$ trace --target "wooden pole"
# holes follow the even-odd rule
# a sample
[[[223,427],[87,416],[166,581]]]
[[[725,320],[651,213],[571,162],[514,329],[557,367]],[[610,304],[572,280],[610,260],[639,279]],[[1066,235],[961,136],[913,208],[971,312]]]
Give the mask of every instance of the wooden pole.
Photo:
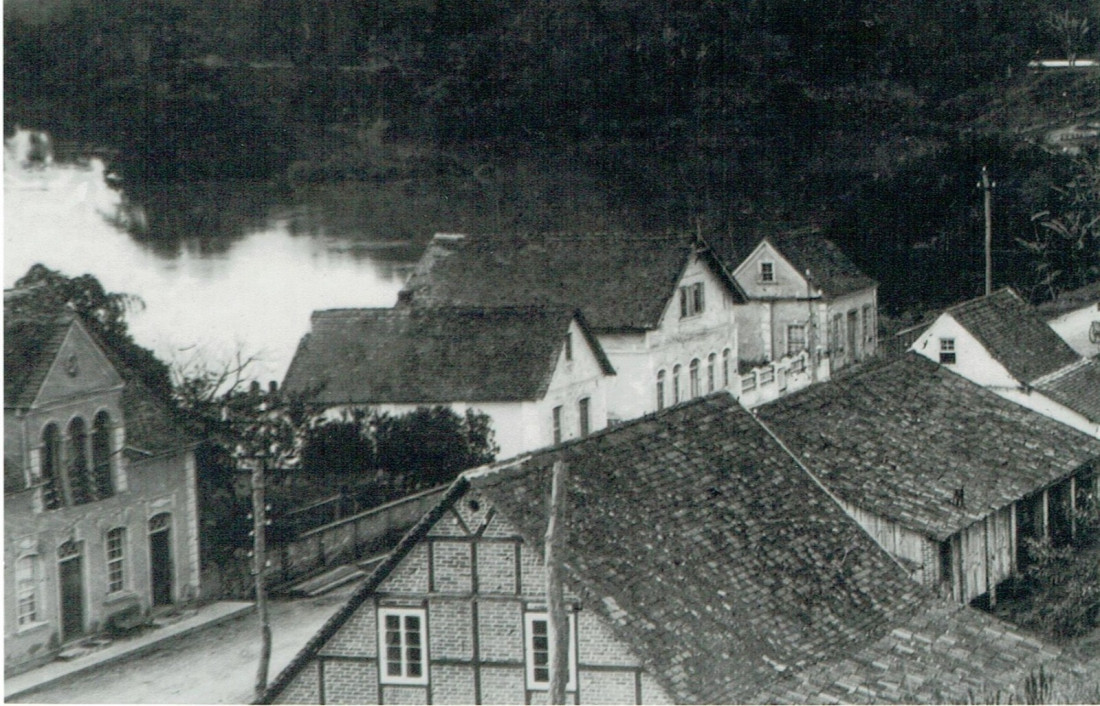
[[[567,472],[565,463],[559,459],[553,466],[549,517],[545,539],[546,586],[548,608],[548,629],[550,649],[549,661],[550,681],[549,704],[564,704],[569,671],[568,659],[569,633],[568,617],[565,610],[561,578],[561,542],[563,531],[563,514],[565,503],[565,483]]]
[[[990,181],[987,167],[983,165],[981,175],[981,181],[979,185],[983,190],[985,229],[984,249],[985,257],[985,296],[991,295],[992,290],[992,233],[991,194],[995,183]]]
[[[261,699],[266,689],[271,650],[272,639],[267,606],[265,581],[266,569],[266,509],[264,493],[265,487],[265,466],[266,462],[264,458],[253,458],[252,489],[254,532],[254,549],[253,553],[255,582],[256,604],[261,630],[261,650],[255,685],[255,696],[257,700]]]

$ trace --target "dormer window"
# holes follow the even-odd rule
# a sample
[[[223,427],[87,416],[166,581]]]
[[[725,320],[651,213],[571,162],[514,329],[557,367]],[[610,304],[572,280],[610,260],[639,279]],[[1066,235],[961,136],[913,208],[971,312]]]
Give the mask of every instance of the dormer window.
[[[955,343],[955,338],[940,338],[940,342],[939,363],[951,365],[957,363]]]
[[[760,263],[760,282],[769,283],[775,282],[775,278],[774,263],[769,261],[764,261]]]
[[[691,285],[684,286],[680,288],[680,297],[681,317],[684,318],[701,314],[704,310],[705,304],[703,283],[699,282]]]

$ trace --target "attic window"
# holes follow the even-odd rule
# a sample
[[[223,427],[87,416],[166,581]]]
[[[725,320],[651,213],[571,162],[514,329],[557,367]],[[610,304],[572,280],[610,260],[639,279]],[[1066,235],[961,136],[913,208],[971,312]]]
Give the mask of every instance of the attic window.
[[[680,288],[680,295],[681,317],[684,318],[701,314],[704,310],[705,304],[703,282],[688,285]]]
[[[565,361],[573,361],[573,353],[572,338],[571,333],[566,333],[564,337],[564,341]]]
[[[760,263],[760,281],[770,283],[775,281],[774,262],[764,261]]]
[[[427,612],[421,609],[380,608],[378,621],[379,633],[379,642],[384,648],[384,657],[380,662],[381,682],[385,684],[427,684],[427,644],[425,626]]]
[[[955,345],[955,338],[941,338],[939,342],[940,343],[939,362],[942,364],[954,364],[957,362]]]
[[[549,630],[548,613],[540,612],[525,613],[525,656],[527,689],[546,690],[550,685],[550,670],[549,659],[552,648]],[[569,613],[568,618],[569,625],[568,674],[567,692],[576,690],[576,630],[574,613]]]

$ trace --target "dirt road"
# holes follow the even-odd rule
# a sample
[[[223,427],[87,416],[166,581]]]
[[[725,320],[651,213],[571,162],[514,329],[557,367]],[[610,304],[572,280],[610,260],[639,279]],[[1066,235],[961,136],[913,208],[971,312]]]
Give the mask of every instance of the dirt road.
[[[203,630],[124,662],[116,663],[12,700],[21,703],[133,703],[246,704],[252,701],[259,651],[259,629],[255,613]],[[345,601],[357,584],[351,584],[324,596],[293,601],[275,601],[270,604],[273,645],[269,681],[273,679],[317,630]]]

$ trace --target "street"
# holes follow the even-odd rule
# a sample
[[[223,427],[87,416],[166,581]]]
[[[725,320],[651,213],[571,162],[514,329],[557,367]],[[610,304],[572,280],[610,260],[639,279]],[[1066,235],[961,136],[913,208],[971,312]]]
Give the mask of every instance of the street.
[[[256,615],[252,613],[235,620],[208,628],[153,649],[133,659],[108,665],[12,700],[19,703],[227,703],[246,704],[252,701],[259,651],[259,629]],[[273,637],[269,681],[273,680],[320,627],[343,603],[359,583],[352,583],[322,596],[307,599],[270,601],[269,606]]]

